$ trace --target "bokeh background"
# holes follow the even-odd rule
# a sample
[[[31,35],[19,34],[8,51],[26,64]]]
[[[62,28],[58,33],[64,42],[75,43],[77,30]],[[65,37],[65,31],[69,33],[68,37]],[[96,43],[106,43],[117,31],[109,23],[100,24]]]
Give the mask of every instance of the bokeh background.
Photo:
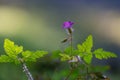
[[[89,34],[92,34],[94,38],[94,48],[98,48],[101,47],[105,49],[106,50],[111,51],[117,54],[119,58],[101,61],[97,60],[96,64],[101,65],[109,65],[111,66],[110,70],[106,73],[111,79],[112,80],[119,80],[120,76],[120,57],[119,59],[120,53],[120,1],[118,0],[0,0],[0,54],[4,54],[3,43],[5,38],[9,38],[9,39],[14,41],[17,44],[22,45],[24,46],[24,50],[42,50],[40,49],[46,50],[50,52],[52,52],[52,50],[62,49],[67,46],[69,45],[65,44],[61,44],[60,41],[64,39],[66,36],[66,32],[61,27],[63,22],[69,20],[74,22],[74,45],[75,45],[82,42]],[[43,61],[39,61],[35,63],[29,63],[28,66],[33,75],[35,79],[36,80],[52,80],[49,78],[54,77],[54,80],[60,80],[55,77],[60,77],[54,74],[57,73],[57,70],[55,73],[55,68],[60,66],[61,64],[55,62],[48,57],[44,57],[46,58],[41,60]],[[1,63],[0,66],[0,80],[27,80],[26,77],[22,71],[22,67],[21,66],[8,63],[7,64]],[[65,76],[63,72],[63,75],[60,76]],[[54,75],[51,75],[52,74],[53,71]]]

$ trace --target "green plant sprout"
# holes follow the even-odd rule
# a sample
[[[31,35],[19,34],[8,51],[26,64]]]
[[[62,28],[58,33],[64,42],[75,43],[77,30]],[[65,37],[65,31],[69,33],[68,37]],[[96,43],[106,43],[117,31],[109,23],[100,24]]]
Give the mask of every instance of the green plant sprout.
[[[84,69],[84,71],[80,73],[79,71],[77,78],[74,80],[78,79],[76,80],[110,80],[109,78],[103,75],[101,74],[103,73],[97,72],[93,72],[95,71],[91,69],[93,69],[93,65],[91,63],[94,56],[95,56],[95,58],[102,60],[102,59],[115,58],[118,56],[114,53],[107,51],[106,51],[101,48],[99,48],[93,51],[92,49],[93,45],[93,39],[92,35],[89,35],[86,39],[82,44],[78,44],[77,47],[77,49],[74,49],[72,45],[72,35],[73,31],[72,26],[74,23],[70,21],[66,21],[65,23],[64,21],[63,28],[67,30],[68,37],[61,42],[65,43],[63,42],[69,42],[70,44],[70,46],[65,49],[66,50],[60,52],[59,54],[61,57],[61,61],[67,61],[71,66],[70,71],[68,75],[65,79],[65,80],[69,80],[69,78],[72,74],[77,69],[82,71]],[[85,70],[84,67],[82,70],[81,66],[85,67]],[[95,70],[95,65],[94,68]],[[100,68],[99,66],[98,68]],[[87,72],[84,72],[85,71]]]
[[[32,51],[26,50],[28,51],[23,51],[23,46],[19,46],[14,44],[14,42],[9,40],[10,39],[5,39],[4,44],[4,49],[6,53],[6,55],[1,55],[0,57],[0,61],[1,63],[14,62],[16,64],[22,64],[23,70],[28,78],[28,80],[34,80],[31,74],[26,65],[26,62],[36,62],[37,58],[43,57],[46,53],[47,55],[47,52],[45,51],[39,51],[39,50],[34,52]]]

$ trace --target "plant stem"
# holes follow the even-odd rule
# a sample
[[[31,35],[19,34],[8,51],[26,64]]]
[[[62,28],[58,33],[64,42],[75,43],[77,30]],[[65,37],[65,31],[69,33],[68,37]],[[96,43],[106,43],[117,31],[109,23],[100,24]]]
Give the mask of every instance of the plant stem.
[[[72,53],[72,45],[73,47],[72,42],[72,35],[71,33],[71,38],[70,42],[71,48],[71,55]]]
[[[72,54],[72,45],[73,47],[72,42],[72,35],[73,29],[72,28],[68,28],[67,30],[66,28],[68,35],[68,39],[70,42],[71,51],[70,54]]]
[[[28,80],[34,80],[32,76],[25,63],[22,63],[23,69],[23,70],[28,78]]]
[[[25,73],[28,78],[28,80],[34,80],[31,73],[30,72],[27,67],[24,61],[22,60],[24,59],[19,58],[19,60],[21,63],[23,68],[23,72],[25,72]]]
[[[71,49],[70,53],[72,56],[72,45],[73,47],[72,38],[72,32],[70,32],[69,37],[70,41],[70,45]],[[70,72],[65,79],[66,80],[68,80],[70,76],[74,70],[73,67],[70,71]],[[70,29],[69,31],[71,31]]]

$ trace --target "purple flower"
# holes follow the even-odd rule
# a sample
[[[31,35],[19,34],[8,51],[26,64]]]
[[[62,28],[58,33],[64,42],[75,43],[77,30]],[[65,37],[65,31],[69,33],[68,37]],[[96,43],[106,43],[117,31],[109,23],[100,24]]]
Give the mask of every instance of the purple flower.
[[[67,21],[63,23],[63,27],[64,29],[68,29],[71,28],[74,23],[70,21]]]

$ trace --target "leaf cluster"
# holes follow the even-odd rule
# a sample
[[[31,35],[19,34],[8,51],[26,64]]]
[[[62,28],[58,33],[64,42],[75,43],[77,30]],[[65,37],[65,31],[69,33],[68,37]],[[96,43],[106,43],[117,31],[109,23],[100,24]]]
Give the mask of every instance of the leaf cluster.
[[[28,51],[30,50],[25,51],[23,50],[23,46],[19,46],[15,44],[14,43],[14,42],[8,39],[5,39],[4,42],[4,49],[6,53],[6,55],[2,55],[0,56],[0,60],[1,64],[3,62],[14,62],[18,64],[22,61],[21,60],[26,62],[30,61],[31,62],[35,62],[37,59],[38,58],[42,57],[46,54],[48,53],[45,51],[39,51],[41,50],[36,51],[32,52],[34,51]]]
[[[86,39],[82,44],[78,44],[77,47],[77,49],[74,49],[71,47],[66,48],[63,53],[60,53],[61,59],[61,61],[64,61],[74,59],[72,57],[76,56],[80,56],[80,57],[85,63],[90,64],[92,61],[93,56],[95,56],[95,58],[102,60],[103,59],[114,58],[118,57],[117,56],[115,53],[103,50],[102,48],[99,48],[93,51],[92,49],[93,45],[93,39],[92,35],[89,35]],[[69,54],[72,53],[72,55]]]

